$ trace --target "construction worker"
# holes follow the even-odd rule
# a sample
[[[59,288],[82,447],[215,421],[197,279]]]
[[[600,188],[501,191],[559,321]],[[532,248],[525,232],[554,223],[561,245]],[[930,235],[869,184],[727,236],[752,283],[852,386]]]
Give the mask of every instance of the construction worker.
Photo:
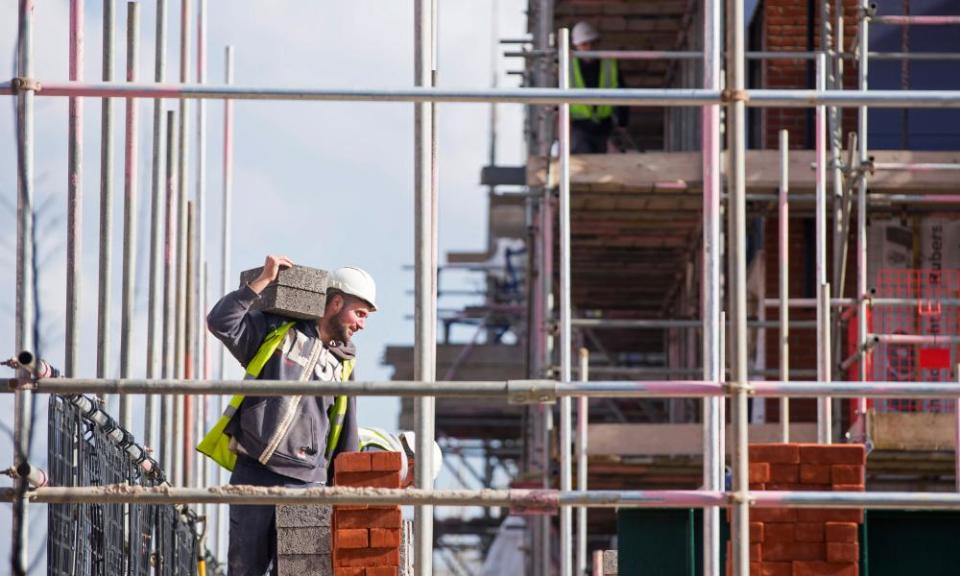
[[[626,127],[629,117],[629,108],[598,105],[570,104],[571,130],[571,154],[588,154],[607,153],[609,140],[615,126]],[[616,60],[587,57],[572,57],[571,87],[580,89],[585,88],[609,88],[614,89],[623,87]],[[588,22],[580,21],[572,29],[571,40],[574,50],[580,52],[593,50],[601,34]]]
[[[324,316],[316,321],[294,320],[250,309],[261,293],[276,278],[280,269],[294,265],[286,256],[267,256],[259,278],[222,298],[208,314],[208,328],[247,370],[247,376],[264,380],[304,380],[343,381],[348,379],[357,355],[351,336],[364,329],[368,316],[376,310],[376,287],[369,273],[351,266],[333,271],[327,293]],[[328,474],[329,464],[339,452],[359,450],[355,398],[299,396],[267,397],[235,396],[230,408],[197,448],[231,470],[231,485],[308,487],[325,485],[332,474]],[[228,560],[228,576],[263,576],[272,564],[271,574],[277,574],[275,506],[231,505]]]

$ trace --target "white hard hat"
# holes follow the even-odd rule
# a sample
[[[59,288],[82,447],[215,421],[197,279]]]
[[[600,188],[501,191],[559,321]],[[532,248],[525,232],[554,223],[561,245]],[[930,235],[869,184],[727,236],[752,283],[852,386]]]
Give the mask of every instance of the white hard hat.
[[[376,303],[376,285],[371,275],[365,271],[357,267],[348,266],[342,267],[334,271],[330,281],[329,288],[338,290],[344,293],[361,299],[367,302],[373,310],[377,310]]]
[[[599,32],[589,22],[581,21],[575,24],[572,30],[571,39],[572,43],[575,45],[596,41],[600,36]]]
[[[405,451],[415,458],[416,440],[415,432],[410,431],[404,431],[399,433],[399,439],[405,449]],[[433,480],[437,478],[442,468],[443,460],[442,451],[435,440],[432,446],[433,457],[432,468],[432,474]]]

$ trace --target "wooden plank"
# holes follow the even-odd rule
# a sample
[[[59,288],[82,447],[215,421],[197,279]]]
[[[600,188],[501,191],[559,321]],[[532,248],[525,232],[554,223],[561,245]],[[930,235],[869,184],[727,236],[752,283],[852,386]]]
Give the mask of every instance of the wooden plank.
[[[691,190],[699,190],[702,180],[702,170],[699,152],[644,152],[638,153],[595,155],[576,155],[571,158],[571,180],[575,193],[580,189],[625,192],[656,189],[668,194],[672,190],[678,195],[689,194]],[[935,170],[914,172],[900,171],[878,171],[870,177],[870,190],[878,192],[960,192],[960,184],[955,171]],[[775,150],[751,150],[747,152],[746,168],[747,186],[758,191],[774,191],[779,183],[779,152]],[[879,150],[872,152],[876,163],[960,163],[960,152]],[[814,150],[795,150],[790,153],[790,183],[792,191],[811,191],[815,188]],[[531,157],[528,162],[527,181],[530,186],[544,186],[546,161],[542,158]],[[558,170],[555,163],[551,176],[551,186],[556,186]],[[674,183],[673,189],[666,183]]]
[[[877,450],[953,451],[955,446],[954,429],[955,415],[951,413],[900,413],[894,412],[886,413],[871,411],[868,421],[870,426],[871,437]]]
[[[653,455],[698,455],[702,453],[702,434],[703,428],[701,424],[591,424],[588,430],[588,455],[594,456],[599,455],[638,456]],[[779,438],[779,423],[750,425],[749,438],[751,443],[777,442]],[[800,442],[816,442],[816,423],[791,423],[791,441]],[[731,445],[732,431],[728,426],[726,445],[729,451]]]

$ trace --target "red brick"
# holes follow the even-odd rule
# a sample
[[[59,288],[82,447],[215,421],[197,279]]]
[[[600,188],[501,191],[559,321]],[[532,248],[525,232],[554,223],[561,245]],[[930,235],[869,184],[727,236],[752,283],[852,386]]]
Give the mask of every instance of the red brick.
[[[781,543],[786,542],[795,542],[795,523],[790,523],[766,523],[764,526],[764,531],[765,543],[777,542]]]
[[[864,466],[858,465],[842,465],[838,464],[831,467],[831,478],[830,482],[833,484],[865,484]]]
[[[802,522],[848,522],[863,523],[863,511],[859,509],[798,509],[798,520]]]
[[[763,462],[754,462],[749,464],[749,469],[748,482],[751,484],[761,484],[770,481],[770,464]]]
[[[351,528],[349,529],[339,529],[334,532],[334,545],[338,550],[343,549],[365,548],[369,546],[369,537],[367,529],[359,528]]]
[[[402,464],[401,454],[398,452],[372,452],[370,454],[372,471],[400,471]]]
[[[799,471],[799,482],[807,484],[830,484],[832,477],[832,468],[830,465],[816,464],[811,464],[801,463]]]
[[[751,519],[760,522],[793,522],[797,520],[798,516],[798,510],[787,508],[758,508],[751,511]]]
[[[765,524],[761,522],[750,522],[750,541],[753,543],[763,543],[765,538]]]
[[[764,483],[749,483],[747,488],[751,491],[763,491],[767,490],[767,485]]]
[[[855,492],[862,492],[866,489],[863,484],[834,484],[832,487],[832,491]]]
[[[401,513],[399,507],[393,507],[389,509],[374,509],[351,511],[347,511],[335,510],[335,520],[337,528],[343,529],[352,528],[400,528],[401,524]]]
[[[795,524],[795,537],[797,542],[824,542],[825,538],[825,532],[824,528],[825,524],[820,522],[799,522]]]
[[[768,541],[764,544],[763,557],[765,561],[821,560],[825,559],[825,548],[823,544],[819,543],[791,542],[776,542],[772,543]]]
[[[370,567],[366,568],[366,576],[398,576],[398,567],[379,566],[381,567]]]
[[[763,562],[760,567],[760,576],[792,576],[792,562]]]
[[[383,548],[398,547],[400,544],[400,530],[398,529],[370,528],[369,546],[373,548]]]
[[[859,547],[858,543],[840,542],[826,542],[826,560],[829,562],[857,562],[859,559]]]
[[[400,488],[400,476],[399,471],[385,472],[381,471],[353,472],[344,472],[339,469],[335,469],[335,485],[340,486],[389,488]]]
[[[864,444],[850,444],[842,445],[838,444],[830,445],[804,444],[799,446],[800,460],[805,463],[822,464],[841,464],[864,465],[866,456]]]
[[[346,452],[340,454],[336,459],[334,465],[335,472],[366,472],[371,470],[370,465],[370,454],[363,452]]]
[[[832,487],[828,484],[824,485],[808,484],[804,484],[797,482],[785,482],[781,483],[770,483],[766,485],[767,490],[774,491],[802,491],[825,490],[829,491]]]
[[[763,557],[763,544],[755,543],[757,544],[750,544],[749,551],[749,556],[750,562],[761,562]]]
[[[363,548],[361,549],[345,549],[337,551],[336,561],[337,566],[358,567],[399,566],[399,550],[387,548]]]
[[[859,528],[856,523],[827,522],[825,525],[825,538],[827,542],[858,542],[858,534]]]
[[[349,567],[338,567],[334,569],[334,576],[365,576],[367,573],[365,568]]]
[[[749,447],[749,460],[753,462],[796,464],[800,463],[799,447],[795,444],[751,444]]]
[[[775,464],[770,464],[770,470],[769,475],[770,479],[770,483],[793,483],[798,482],[799,474],[798,475],[799,466],[795,464]]]
[[[854,563],[834,563],[818,561],[798,561],[793,563],[793,572],[792,576],[858,576],[858,564]]]

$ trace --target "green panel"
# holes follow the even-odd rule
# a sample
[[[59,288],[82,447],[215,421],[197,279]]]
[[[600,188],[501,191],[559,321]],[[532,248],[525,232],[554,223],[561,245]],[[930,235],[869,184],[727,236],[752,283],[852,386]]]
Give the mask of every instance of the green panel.
[[[702,572],[702,514],[700,510],[678,509],[620,509],[618,513],[618,567],[620,573],[635,576],[657,575],[694,576]]]
[[[943,576],[954,576],[960,573],[957,556],[960,551],[960,512],[881,510],[867,511],[864,532],[864,560],[861,573],[865,576],[899,576],[904,575]]]

